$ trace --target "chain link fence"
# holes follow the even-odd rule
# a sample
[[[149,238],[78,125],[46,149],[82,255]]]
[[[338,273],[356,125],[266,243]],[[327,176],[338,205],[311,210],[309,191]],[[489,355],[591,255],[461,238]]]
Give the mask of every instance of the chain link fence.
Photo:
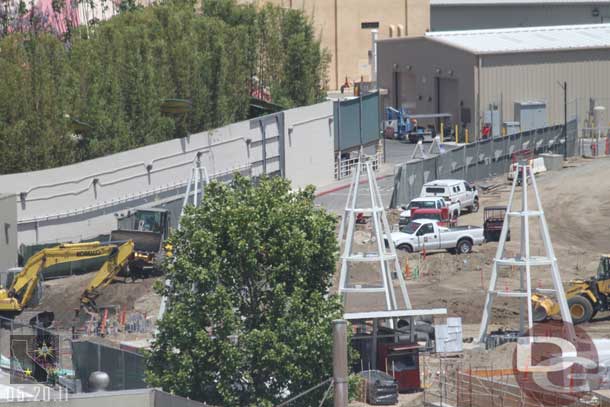
[[[407,204],[419,195],[424,184],[437,179],[464,179],[472,182],[500,175],[507,172],[511,163],[513,153],[523,150],[531,150],[537,154],[546,153],[565,154],[570,157],[576,154],[578,150],[576,121],[570,121],[567,127],[567,143],[565,142],[564,129],[562,125],[558,125],[514,134],[508,136],[482,140],[472,143],[459,146],[449,151],[443,152],[423,159],[413,160],[397,166],[395,173],[394,186],[390,207],[396,208]]]

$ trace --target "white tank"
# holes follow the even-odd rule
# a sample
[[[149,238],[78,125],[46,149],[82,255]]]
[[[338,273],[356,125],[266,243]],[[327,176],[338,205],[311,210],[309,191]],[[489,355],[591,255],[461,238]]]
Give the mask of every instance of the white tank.
[[[596,130],[604,132],[603,131],[603,129],[607,127],[606,112],[606,108],[603,106],[595,106],[593,110],[594,110],[594,124]]]

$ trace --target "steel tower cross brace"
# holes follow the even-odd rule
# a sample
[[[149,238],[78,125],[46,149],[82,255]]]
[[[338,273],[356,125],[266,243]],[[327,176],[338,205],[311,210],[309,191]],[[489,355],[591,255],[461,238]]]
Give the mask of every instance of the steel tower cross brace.
[[[191,173],[187,184],[182,206],[180,217],[184,214],[185,207],[188,205],[198,206],[203,198],[204,192],[204,187],[209,184],[209,176],[206,167],[202,165],[199,155],[193,160],[193,165],[191,168]],[[191,200],[191,193],[192,195],[192,203]]]
[[[190,175],[187,183],[180,215],[180,219],[184,214],[185,208],[189,205],[198,206],[204,198],[204,189],[209,183],[209,177],[206,167],[202,165],[200,158],[199,152],[193,161],[193,165],[190,171]],[[165,312],[167,304],[167,297],[163,296],[161,300],[158,316],[158,320],[161,320]],[[170,282],[167,278],[165,282],[165,286],[171,286]],[[180,229],[180,220],[178,223],[178,229]]]
[[[494,260],[479,332],[479,343],[484,343],[492,311],[494,296],[516,297],[521,299],[520,310],[520,332],[525,333],[525,310],[527,307],[527,327],[530,331],[533,326],[532,291],[555,295],[560,307],[561,316],[563,321],[572,325],[572,321],[560,275],[557,260],[555,256],[543,210],[537,185],[531,166],[519,163],[514,177],[498,246]],[[520,275],[520,289],[516,291],[497,290],[498,266],[511,266],[519,269]],[[509,227],[509,220],[513,217],[519,218],[521,223],[520,252],[517,257],[505,257],[505,248]],[[539,226],[546,256],[531,256],[530,248],[529,218],[538,218]],[[553,289],[532,289],[531,278],[531,267],[550,267],[553,285]],[[521,178],[522,194],[520,211],[513,211],[513,201],[520,174]],[[528,203],[528,180],[531,180],[531,184],[535,197],[537,210],[530,210]]]
[[[393,283],[392,275],[395,275],[399,282],[400,289],[404,304],[404,309],[412,309],[405,282],[394,245],[390,243],[386,249],[384,242],[384,236],[390,237],[391,231],[373,170],[372,163],[361,156],[355,168],[347,199],[344,215],[341,222],[339,236],[339,241],[346,240],[341,258],[341,268],[339,286],[339,293],[344,295],[348,293],[385,293],[386,310],[398,310],[399,308]],[[357,213],[370,214],[373,225],[373,235],[376,247],[376,252],[363,254],[352,252]],[[348,279],[350,264],[358,262],[366,262],[379,265],[379,272],[382,285],[377,287],[367,287],[349,286]],[[358,207],[361,178],[365,176],[368,183],[368,198],[370,202],[370,207]]]

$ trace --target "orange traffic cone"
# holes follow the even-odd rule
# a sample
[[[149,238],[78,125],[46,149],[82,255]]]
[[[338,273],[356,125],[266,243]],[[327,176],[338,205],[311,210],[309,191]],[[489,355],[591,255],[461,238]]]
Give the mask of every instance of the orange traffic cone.
[[[405,279],[411,279],[411,269],[408,263],[408,260],[406,260],[405,263],[404,273]]]

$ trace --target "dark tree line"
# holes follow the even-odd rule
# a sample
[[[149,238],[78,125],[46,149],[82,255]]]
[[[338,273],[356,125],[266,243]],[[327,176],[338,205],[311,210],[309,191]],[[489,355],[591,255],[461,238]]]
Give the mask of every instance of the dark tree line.
[[[25,25],[26,29],[9,29],[7,14],[0,17],[0,90],[0,174],[41,169],[72,163],[217,127],[248,118],[251,91],[254,86],[264,87],[271,95],[274,103],[287,107],[310,104],[322,99],[327,59],[316,38],[311,22],[299,11],[267,6],[260,8],[235,4],[234,0],[204,0],[198,3],[180,0],[143,8],[126,2],[120,14],[105,22],[96,22],[80,27],[70,27],[63,33],[54,32],[39,24]],[[186,99],[192,103],[192,109],[185,113],[169,114],[162,111],[163,100]]]

